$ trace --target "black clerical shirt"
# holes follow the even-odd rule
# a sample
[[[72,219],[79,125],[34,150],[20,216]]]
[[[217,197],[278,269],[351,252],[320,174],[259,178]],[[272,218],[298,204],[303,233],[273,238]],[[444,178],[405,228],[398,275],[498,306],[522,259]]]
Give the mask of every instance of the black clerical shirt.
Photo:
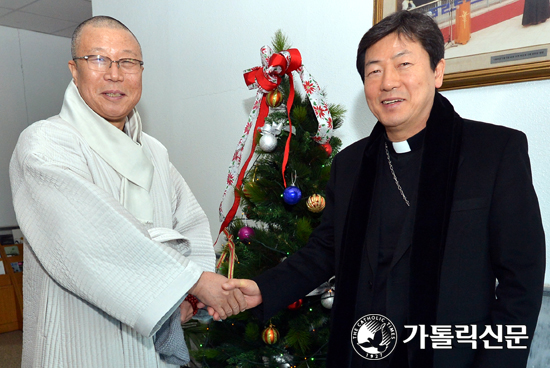
[[[401,237],[406,237],[406,241],[412,241],[412,226],[408,222],[414,221],[414,214],[416,207],[416,199],[424,135],[424,130],[407,140],[411,151],[404,153],[396,153],[392,143],[386,138],[381,142],[377,170],[377,177],[375,187],[375,196],[380,218],[378,253],[378,263],[374,283],[374,297],[372,307],[372,313],[386,315],[386,288],[387,280],[396,247]],[[399,335],[399,342],[394,352],[385,361],[381,361],[376,366],[387,367],[392,362],[392,366],[406,367],[406,350],[402,342],[404,337]],[[385,148],[387,146],[392,166],[396,177],[410,206],[408,206],[399,189],[392,174]],[[407,258],[401,261],[408,261],[409,254],[408,250],[403,257]],[[402,326],[396,326],[398,330],[402,331]]]

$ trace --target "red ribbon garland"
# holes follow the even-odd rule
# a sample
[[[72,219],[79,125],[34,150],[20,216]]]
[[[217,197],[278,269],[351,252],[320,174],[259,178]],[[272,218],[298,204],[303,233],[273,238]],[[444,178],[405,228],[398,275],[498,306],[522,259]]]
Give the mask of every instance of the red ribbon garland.
[[[289,76],[290,85],[289,94],[287,102],[287,112],[290,130],[286,143],[282,168],[283,183],[286,189],[285,169],[288,161],[290,142],[292,134],[292,126],[290,117],[290,113],[294,98],[295,93],[294,89],[292,72],[297,70],[302,64],[302,60],[300,52],[296,49],[289,49],[285,51],[289,54],[288,59],[280,53],[271,55],[267,67],[256,67],[244,75],[245,81],[248,85],[256,83],[265,91],[269,92],[276,89],[281,82],[282,78],[285,74]],[[265,118],[268,114],[269,108],[266,102],[264,93],[260,107],[260,111],[255,134],[256,135],[257,129],[263,127]],[[244,176],[243,172],[247,170],[245,165],[240,173]]]
[[[241,168],[235,188],[240,188],[249,163],[255,151],[258,131],[264,126],[265,120],[269,112],[269,107],[266,101],[266,96],[267,92],[274,90],[279,86],[285,74],[289,76],[290,88],[287,104],[287,112],[289,123],[289,134],[286,142],[282,166],[282,174],[284,186],[286,187],[285,171],[288,161],[292,128],[290,113],[295,95],[292,72],[298,69],[302,64],[302,60],[300,52],[296,49],[289,49],[285,51],[289,54],[289,62],[282,53],[272,54],[266,67],[255,67],[250,71],[244,74],[245,83],[249,86],[257,83],[264,92],[262,98],[258,117],[254,131],[251,152],[249,156]],[[240,201],[240,196],[235,190],[235,198],[232,206],[220,228],[220,232],[227,227],[234,217],[237,211]]]

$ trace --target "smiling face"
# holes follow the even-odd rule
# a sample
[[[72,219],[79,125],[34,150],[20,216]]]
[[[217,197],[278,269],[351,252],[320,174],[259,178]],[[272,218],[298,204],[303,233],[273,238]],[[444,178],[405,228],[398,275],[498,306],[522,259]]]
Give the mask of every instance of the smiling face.
[[[409,39],[405,36],[398,36],[397,33],[391,33],[367,49],[365,56],[364,89],[367,102],[370,109],[375,116],[385,127],[389,139],[395,142],[404,141],[422,130],[425,126],[430,114],[434,99],[435,89],[441,87],[444,72],[445,60],[441,59],[434,70],[431,69],[429,56],[420,43]]]
[[[88,106],[99,115],[120,129],[123,128],[126,118],[139,101],[142,93],[142,76],[143,66],[139,72],[132,74],[124,74],[114,62],[108,71],[104,72],[89,69],[86,61],[82,59],[69,61],[69,68],[81,96]],[[77,57],[88,55],[104,55],[115,61],[123,58],[133,58],[142,60],[140,46],[132,34],[124,29],[97,27],[88,24],[82,31],[79,42],[76,48]]]

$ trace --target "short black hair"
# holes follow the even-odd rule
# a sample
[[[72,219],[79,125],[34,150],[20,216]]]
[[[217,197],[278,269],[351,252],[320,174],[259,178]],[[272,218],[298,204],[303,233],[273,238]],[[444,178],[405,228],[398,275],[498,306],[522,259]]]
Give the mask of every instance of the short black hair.
[[[368,49],[383,38],[391,34],[395,33],[399,36],[403,35],[412,41],[419,42],[429,55],[431,67],[434,71],[440,60],[444,58],[444,38],[436,22],[429,16],[418,12],[414,12],[403,10],[391,14],[380,21],[367,31],[359,43],[357,54],[356,66],[362,80],[364,80],[365,59],[365,55]]]
[[[101,15],[99,16],[95,16],[85,20],[76,27],[73,33],[71,43],[71,54],[73,59],[77,57],[76,50],[80,42],[80,38],[84,27],[88,25],[99,28],[123,29],[129,32],[136,40],[139,46],[141,53],[141,46],[138,41],[136,36],[132,33],[128,27],[118,20],[112,17],[108,16]]]

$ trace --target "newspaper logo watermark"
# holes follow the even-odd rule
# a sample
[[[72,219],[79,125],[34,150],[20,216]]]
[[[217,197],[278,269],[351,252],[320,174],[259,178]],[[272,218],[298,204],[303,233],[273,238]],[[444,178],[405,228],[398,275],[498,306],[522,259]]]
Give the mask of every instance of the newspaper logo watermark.
[[[469,325],[404,325],[404,329],[411,329],[410,334],[402,342],[406,344],[410,342],[415,338],[419,339],[420,349],[426,349],[427,345],[426,340],[430,340],[432,349],[451,349],[461,346],[467,345],[474,350],[480,348],[487,350],[496,349],[526,349],[529,338],[526,325],[481,325],[471,324]],[[363,358],[369,360],[380,360],[385,358],[393,352],[397,343],[397,333],[394,323],[388,318],[379,314],[369,314],[360,318],[354,325],[351,332],[351,342],[355,352]]]
[[[528,340],[527,327],[523,325],[486,325],[479,331],[477,325],[473,324],[469,325],[431,325],[431,331],[424,325],[405,325],[404,329],[412,329],[408,338],[404,339],[403,343],[407,343],[416,337],[420,340],[420,349],[426,349],[426,340],[431,340],[431,345],[433,349],[452,349],[453,346],[468,345],[475,351],[481,344],[484,350],[495,349],[527,349],[527,345],[522,345],[523,340]]]
[[[382,315],[376,314],[369,314],[360,318],[354,325],[351,332],[351,342],[355,352],[363,358],[369,360],[380,360],[385,358],[393,352],[397,342],[397,334],[395,326],[390,319]]]

